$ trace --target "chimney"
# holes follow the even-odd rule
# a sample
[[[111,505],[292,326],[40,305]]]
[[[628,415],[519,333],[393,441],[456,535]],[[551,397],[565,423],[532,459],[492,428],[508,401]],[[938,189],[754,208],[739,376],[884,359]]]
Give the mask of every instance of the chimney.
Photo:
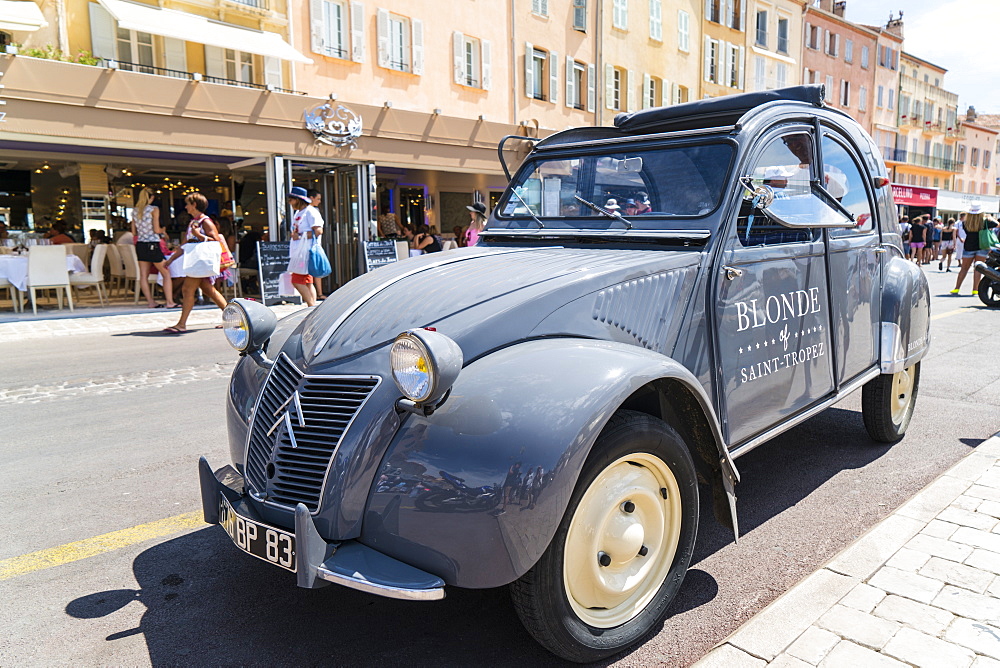
[[[847,3],[846,0],[839,0],[834,2],[833,9],[834,14],[840,17],[844,17]]]
[[[966,116],[966,122],[973,123],[977,120],[977,115],[974,106],[969,105]]]
[[[894,17],[891,11],[890,13],[890,17],[885,27],[887,32],[896,36],[902,39],[903,37],[903,11],[900,10],[898,19]]]

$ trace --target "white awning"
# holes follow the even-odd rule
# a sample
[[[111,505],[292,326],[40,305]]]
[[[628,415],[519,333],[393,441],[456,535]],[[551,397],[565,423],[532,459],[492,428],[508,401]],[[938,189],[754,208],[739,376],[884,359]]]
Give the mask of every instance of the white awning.
[[[35,31],[48,25],[38,5],[30,0],[0,0],[0,30],[29,32],[27,31]]]
[[[303,63],[312,63],[312,60],[299,53],[278,34],[235,26],[190,13],[138,4],[121,0],[99,0],[100,4],[111,14],[121,28],[154,34],[176,39]]]

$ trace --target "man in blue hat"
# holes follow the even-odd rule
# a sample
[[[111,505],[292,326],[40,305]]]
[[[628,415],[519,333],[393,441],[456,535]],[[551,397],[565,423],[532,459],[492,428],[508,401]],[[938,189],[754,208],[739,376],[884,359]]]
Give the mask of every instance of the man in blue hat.
[[[306,189],[298,186],[291,188],[288,195],[288,201],[293,211],[291,223],[290,259],[287,270],[292,274],[292,284],[302,297],[307,306],[311,307],[315,305],[317,300],[314,284],[314,279],[308,272],[309,249],[314,239],[321,235],[324,222],[318,210],[314,207]]]

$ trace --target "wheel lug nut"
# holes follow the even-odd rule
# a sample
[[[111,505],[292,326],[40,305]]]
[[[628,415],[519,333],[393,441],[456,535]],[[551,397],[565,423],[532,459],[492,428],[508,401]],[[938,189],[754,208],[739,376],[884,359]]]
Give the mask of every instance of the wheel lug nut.
[[[602,567],[609,567],[612,561],[611,556],[601,550],[598,555],[598,559],[599,563]]]
[[[634,512],[635,508],[635,504],[630,501],[626,501],[621,505],[621,509],[626,513],[630,513]]]
[[[644,544],[640,549],[638,553],[638,555],[643,557],[647,555],[648,553],[648,549]]]

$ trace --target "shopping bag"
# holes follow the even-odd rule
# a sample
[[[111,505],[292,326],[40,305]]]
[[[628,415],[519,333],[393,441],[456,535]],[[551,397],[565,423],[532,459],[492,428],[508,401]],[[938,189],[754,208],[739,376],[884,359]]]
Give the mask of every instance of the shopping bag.
[[[308,268],[310,249],[311,245],[309,240],[305,239],[298,239],[296,240],[291,240],[289,250],[290,258],[287,270],[289,272],[303,275],[308,274]]]
[[[228,269],[236,266],[235,260],[227,244],[224,239],[217,242],[220,247],[220,269]]]
[[[292,280],[292,272],[282,272],[279,276],[279,285],[278,296],[294,296],[298,294],[293,285]]]
[[[980,250],[987,251],[993,246],[998,244],[997,239],[993,229],[985,227],[979,231],[979,240]]]
[[[320,278],[328,276],[332,270],[330,263],[322,247],[319,243],[318,238],[315,238],[313,243],[309,248],[308,272],[312,277]]]
[[[185,276],[199,278],[212,277],[220,274],[221,246],[217,243],[201,242],[184,244],[183,248],[182,265]]]

